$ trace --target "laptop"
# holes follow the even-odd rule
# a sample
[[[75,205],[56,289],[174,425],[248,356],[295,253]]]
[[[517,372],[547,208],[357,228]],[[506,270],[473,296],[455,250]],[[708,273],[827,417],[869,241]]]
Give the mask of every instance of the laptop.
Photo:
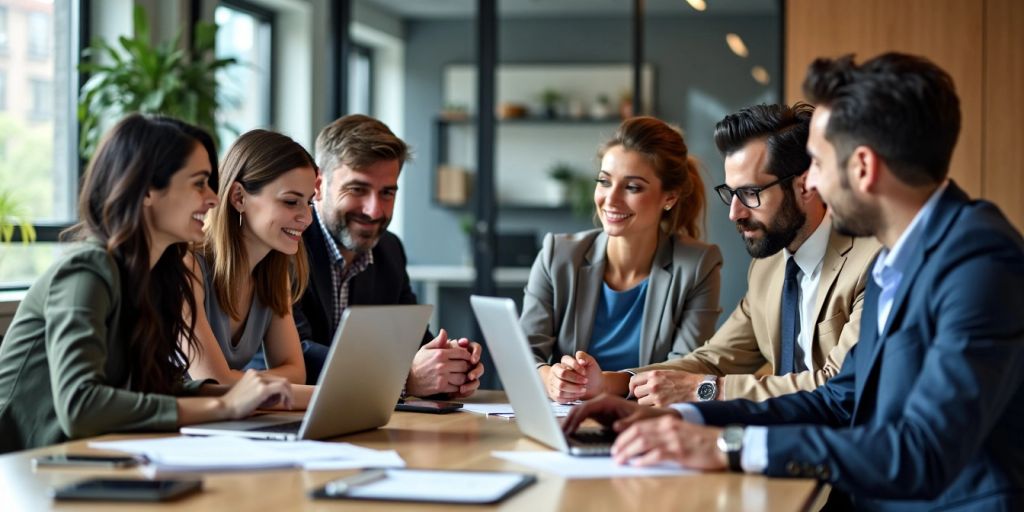
[[[190,435],[227,435],[270,440],[320,440],[380,427],[388,422],[399,398],[414,357],[420,346],[432,309],[430,305],[393,305],[389,306],[352,306],[345,310],[309,405],[300,422],[293,414],[261,414],[241,420],[206,423],[182,427],[179,432]]]
[[[556,417],[536,367],[535,360],[526,336],[519,323],[516,305],[512,299],[472,295],[471,305],[481,329],[505,390],[516,416],[516,423],[522,434],[559,451],[576,456],[608,456],[615,437],[614,431],[600,429],[582,429],[570,436],[564,434]]]

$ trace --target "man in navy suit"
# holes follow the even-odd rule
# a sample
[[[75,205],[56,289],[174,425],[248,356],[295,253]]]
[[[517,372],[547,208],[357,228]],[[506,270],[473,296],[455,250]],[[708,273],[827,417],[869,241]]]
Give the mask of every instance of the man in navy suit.
[[[890,52],[858,65],[850,58],[816,60],[810,67],[803,90],[816,105],[807,146],[813,162],[807,184],[817,189],[832,211],[835,228],[852,235],[874,235],[883,245],[867,287],[859,342],[848,355],[839,374],[814,392],[801,392],[758,403],[742,400],[675,405],[673,409],[649,409],[612,397],[601,397],[573,410],[564,427],[571,432],[586,417],[595,417],[621,431],[612,452],[618,461],[644,465],[670,459],[692,468],[741,470],[775,476],[813,477],[829,483],[834,489],[829,505],[888,510],[1022,510],[1024,501],[1024,240],[992,203],[971,200],[946,174],[961,124],[959,103],[950,75],[925,59]]]

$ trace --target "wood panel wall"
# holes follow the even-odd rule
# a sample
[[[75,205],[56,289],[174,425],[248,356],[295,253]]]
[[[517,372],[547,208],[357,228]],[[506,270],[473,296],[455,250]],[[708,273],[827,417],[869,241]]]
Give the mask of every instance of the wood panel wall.
[[[787,102],[802,99],[801,86],[808,64],[818,56],[834,57],[854,52],[860,61],[886,51],[899,51],[927,56],[953,76],[960,97],[963,123],[960,138],[954,153],[949,175],[970,194],[994,200],[1020,229],[1024,222],[1024,119],[1024,2],[1014,0],[786,0],[785,66]]]

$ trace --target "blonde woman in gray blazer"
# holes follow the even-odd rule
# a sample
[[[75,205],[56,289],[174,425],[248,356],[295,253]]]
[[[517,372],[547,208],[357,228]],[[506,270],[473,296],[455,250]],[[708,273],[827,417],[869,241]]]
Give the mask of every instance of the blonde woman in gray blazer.
[[[719,309],[721,255],[717,246],[700,242],[699,223],[705,210],[704,185],[679,131],[654,117],[636,117],[623,122],[612,139],[600,151],[601,164],[594,192],[596,215],[603,228],[570,235],[547,235],[533,266],[525,292],[521,324],[527,334],[549,397],[560,402],[590,398],[630,377],[621,371],[634,362],[644,365],[684,356],[713,335]]]

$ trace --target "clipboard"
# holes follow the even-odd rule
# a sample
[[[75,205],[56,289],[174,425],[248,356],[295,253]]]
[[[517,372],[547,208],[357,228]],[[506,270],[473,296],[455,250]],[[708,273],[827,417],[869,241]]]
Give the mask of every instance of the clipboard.
[[[460,471],[398,468],[394,469],[368,469],[354,475],[333,481],[311,492],[310,497],[316,499],[329,499],[460,504],[493,504],[501,502],[536,482],[535,475],[513,472],[481,471]]]

